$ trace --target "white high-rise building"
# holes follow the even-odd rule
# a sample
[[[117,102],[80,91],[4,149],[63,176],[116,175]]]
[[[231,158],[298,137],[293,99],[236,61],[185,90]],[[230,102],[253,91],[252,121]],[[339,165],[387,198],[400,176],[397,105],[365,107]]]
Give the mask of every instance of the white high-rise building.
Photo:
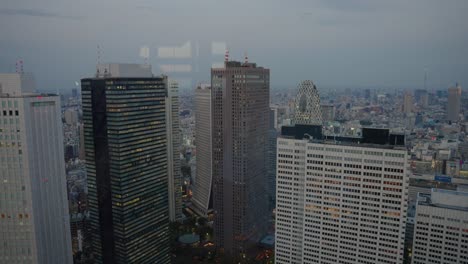
[[[38,263],[42,264],[57,263],[72,263],[72,250],[66,184],[60,100],[57,95],[41,94],[36,93],[32,75],[23,73],[0,74],[0,263]]]
[[[416,208],[415,222],[413,244],[413,249],[412,264],[438,263],[445,264],[468,263],[468,192],[464,192],[436,189],[432,189],[431,194],[419,194],[418,201]]]
[[[196,153],[196,165],[197,169],[193,192],[192,200],[195,210],[201,215],[206,216],[211,208],[210,206],[212,186],[212,135],[211,95],[211,88],[206,86],[201,86],[196,88],[195,93],[195,117]]]
[[[167,87],[168,88],[165,102],[166,106],[166,126],[168,147],[167,150],[168,163],[169,205],[169,212],[170,220],[173,221],[180,220],[182,216],[182,182],[180,158],[180,130],[179,111],[178,88],[178,83],[174,80],[169,79]]]
[[[294,263],[365,263],[369,264],[382,263],[400,264],[403,260],[408,188],[408,177],[409,169],[407,165],[408,154],[404,146],[390,145],[398,139],[400,145],[403,139],[382,129],[370,129],[363,132],[363,138],[321,138],[320,133],[313,134],[316,128],[312,127],[308,130],[298,126],[285,129],[277,144],[277,169],[275,262],[279,264]]]

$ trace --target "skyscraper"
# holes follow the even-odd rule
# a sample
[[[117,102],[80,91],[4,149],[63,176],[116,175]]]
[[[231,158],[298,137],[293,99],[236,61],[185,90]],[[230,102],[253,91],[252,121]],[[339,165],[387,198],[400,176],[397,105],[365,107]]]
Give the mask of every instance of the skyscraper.
[[[32,75],[23,73],[0,74],[0,187],[0,263],[72,263],[72,253],[68,206],[66,184],[60,99],[57,95],[47,94],[40,94],[36,92]]]
[[[300,83],[298,87],[298,91],[295,102],[295,107],[294,124],[311,125],[322,125],[323,120],[322,117],[322,109],[320,103],[320,98],[316,87],[311,80],[305,80]]]
[[[197,170],[194,185],[192,200],[195,210],[201,215],[207,216],[209,210],[212,209],[212,132],[211,128],[212,124],[211,103],[211,88],[208,86],[198,86],[195,91],[195,132],[196,154],[196,166]]]
[[[456,87],[452,87],[448,89],[448,95],[447,116],[447,120],[450,121],[455,122],[459,120],[460,109],[461,105],[461,96],[462,88],[457,83]]]
[[[278,140],[278,167],[277,176],[275,260],[277,264],[303,263],[402,263],[404,246],[408,180],[407,172],[407,152],[403,145],[392,145],[395,141],[400,144],[404,141],[401,136],[389,134],[386,129],[364,129],[362,138],[322,137],[319,126],[301,125],[294,127],[283,127],[282,135]]]
[[[466,192],[437,189],[432,189],[430,195],[420,193],[416,207],[416,211],[414,228],[413,249],[412,264],[438,263],[468,263],[468,193]]]
[[[95,260],[96,263],[169,263],[169,245],[168,228],[169,220],[167,147],[169,143],[166,134],[166,113],[167,77],[153,77],[150,65],[116,64],[98,65],[97,77],[81,79],[88,188],[88,195]]]
[[[267,227],[269,217],[267,191],[266,193],[267,171],[267,143],[269,123],[269,70],[258,66],[254,63],[231,61],[226,61],[223,68],[212,68],[211,73],[212,107],[213,193],[215,217],[214,224],[215,243],[229,254],[235,256],[246,249],[248,242],[256,243]]]
[[[168,166],[169,199],[170,216],[170,220],[173,221],[179,220],[182,216],[182,194],[181,190],[182,186],[180,156],[180,137],[179,112],[178,89],[178,83],[174,80],[169,80],[167,85],[166,102],[166,130],[168,146],[167,150]]]

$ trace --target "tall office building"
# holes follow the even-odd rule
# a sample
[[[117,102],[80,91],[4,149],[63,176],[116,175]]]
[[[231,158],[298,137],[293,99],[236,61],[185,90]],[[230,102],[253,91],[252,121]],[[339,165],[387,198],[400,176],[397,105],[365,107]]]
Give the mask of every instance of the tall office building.
[[[208,86],[198,86],[195,91],[195,123],[196,163],[196,168],[197,168],[192,198],[192,202],[194,206],[194,210],[200,215],[207,216],[209,212],[212,208],[212,135],[211,128],[212,124],[211,103],[211,88]]]
[[[461,94],[462,90],[461,86],[457,84],[456,87],[452,87],[448,89],[448,95],[447,116],[447,120],[450,121],[455,122],[459,120],[460,109],[461,105]]]
[[[32,75],[23,73],[0,74],[0,216],[0,263],[37,263],[41,264],[56,263],[72,263],[72,252],[67,195],[64,157],[60,99],[57,95],[45,94],[40,94],[36,92]]]
[[[267,143],[269,123],[269,70],[258,66],[254,63],[230,61],[226,61],[223,68],[215,68],[211,70],[212,109],[213,189],[214,209],[215,213],[214,228],[215,243],[227,253],[236,257],[239,253],[244,251],[250,242],[257,243],[259,238],[266,230],[269,217],[267,193],[265,182],[267,182]]]
[[[168,146],[167,150],[168,166],[169,202],[170,214],[169,214],[171,222],[172,221],[180,220],[182,216],[182,187],[180,155],[180,144],[181,140],[180,135],[179,107],[178,94],[178,83],[174,80],[169,80],[167,85],[166,102],[166,130]]]
[[[313,125],[296,125],[292,127],[283,127],[281,136],[278,141],[275,261],[280,264],[293,263],[365,263],[369,264],[380,263],[402,263],[404,246],[408,180],[407,152],[404,146],[404,136],[391,134],[385,129],[362,129],[362,137],[328,137],[322,135],[321,126]]]
[[[169,220],[167,147],[166,124],[166,110],[165,103],[167,91],[167,77],[153,77],[150,65],[118,64],[103,64],[98,66],[96,78],[86,78],[81,80],[87,175],[88,183],[88,195],[95,263],[169,263],[169,241],[168,230]]]
[[[413,96],[409,93],[408,92],[404,94],[403,108],[403,112],[408,114],[409,113],[413,112]]]
[[[311,80],[305,80],[300,83],[298,87],[298,91],[295,102],[295,107],[294,124],[311,125],[322,125],[323,120],[322,117],[322,109],[320,103],[320,98],[316,87]]]
[[[432,189],[431,194],[419,194],[416,210],[414,231],[412,264],[438,263],[447,264],[468,263],[468,192],[462,192],[438,189]]]

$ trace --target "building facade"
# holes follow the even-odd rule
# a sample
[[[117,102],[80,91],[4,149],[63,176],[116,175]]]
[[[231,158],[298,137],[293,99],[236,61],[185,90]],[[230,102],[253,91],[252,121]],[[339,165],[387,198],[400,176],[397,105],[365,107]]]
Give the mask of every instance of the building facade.
[[[432,189],[431,194],[419,194],[416,210],[413,243],[413,249],[412,264],[435,263],[447,264],[468,263],[468,193],[464,192],[436,189]]]
[[[270,215],[268,211],[268,200],[266,187],[267,177],[267,143],[269,123],[269,70],[258,66],[254,63],[244,63],[233,61],[225,61],[225,68],[215,68],[211,69],[212,131],[212,150],[213,160],[212,167],[214,212],[215,210],[214,229],[215,243],[227,253],[236,257],[246,249],[250,242],[256,243],[266,230]]]
[[[196,138],[195,142],[196,146],[196,174],[193,191],[192,200],[194,206],[194,210],[200,215],[207,216],[209,212],[212,208],[212,133],[211,94],[211,88],[208,86],[198,86],[195,91],[195,134]]]
[[[40,94],[35,91],[34,82],[32,75],[23,73],[0,74],[0,206],[0,263],[37,263],[41,264],[56,263],[72,263],[72,253],[66,184],[60,99],[57,95],[45,94]]]
[[[270,118],[268,134],[268,144],[267,171],[268,175],[267,188],[269,203],[269,210],[275,208],[275,204],[276,192],[275,188],[276,184],[276,156],[277,158],[276,151],[277,147],[276,144],[278,135],[278,131],[275,126],[277,122],[277,109],[271,107],[270,112]]]
[[[167,77],[153,77],[150,65],[99,65],[96,78],[81,79],[88,190],[88,198],[95,263],[169,263],[169,239],[168,232],[169,218],[168,169],[167,148],[168,142],[166,134],[166,117]]]
[[[321,137],[318,128],[297,126],[290,129],[284,129],[278,141],[277,186],[276,201],[277,205],[276,220],[275,262],[280,264],[293,263],[394,263],[402,263],[404,247],[408,181],[407,151],[403,148],[390,145],[388,132],[377,130],[369,131],[376,134],[372,137],[353,138]],[[381,139],[379,134],[387,135]],[[306,134],[310,135],[315,139],[310,139]]]

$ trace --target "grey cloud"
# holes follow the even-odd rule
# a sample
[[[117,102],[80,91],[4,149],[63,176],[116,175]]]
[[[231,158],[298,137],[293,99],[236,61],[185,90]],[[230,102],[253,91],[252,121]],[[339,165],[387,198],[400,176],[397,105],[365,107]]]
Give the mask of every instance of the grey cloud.
[[[325,8],[338,11],[347,12],[356,12],[360,13],[365,12],[372,12],[376,11],[383,6],[375,3],[379,2],[377,1],[361,0],[348,0],[344,1],[340,0],[320,0],[319,5]]]
[[[21,16],[39,17],[52,18],[69,19],[74,20],[78,20],[83,19],[83,17],[77,16],[64,15],[56,13],[44,11],[39,9],[28,9],[20,8],[16,9],[0,8],[0,15]]]

